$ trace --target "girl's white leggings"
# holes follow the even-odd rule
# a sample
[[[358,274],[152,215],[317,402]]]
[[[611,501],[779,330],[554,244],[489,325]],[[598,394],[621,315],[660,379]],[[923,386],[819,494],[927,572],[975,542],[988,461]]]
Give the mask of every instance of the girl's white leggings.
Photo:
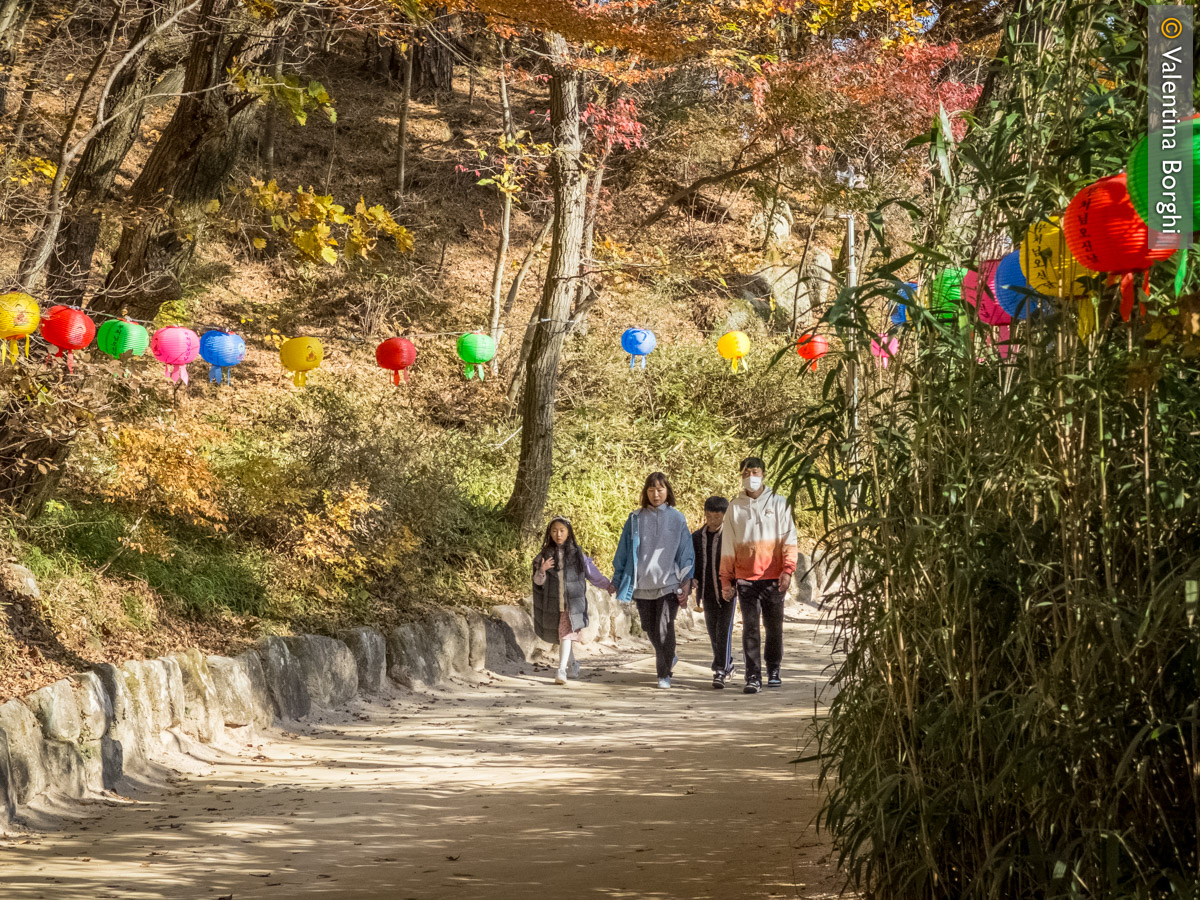
[[[573,650],[574,640],[562,640],[560,643],[560,657],[559,670],[565,672],[567,668],[573,661],[574,655]]]

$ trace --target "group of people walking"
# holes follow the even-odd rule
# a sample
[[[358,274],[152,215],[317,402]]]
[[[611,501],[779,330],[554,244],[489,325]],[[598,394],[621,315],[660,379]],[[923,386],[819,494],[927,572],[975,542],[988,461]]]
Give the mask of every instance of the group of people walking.
[[[558,516],[549,522],[541,550],[532,562],[535,629],[541,639],[559,644],[558,685],[579,674],[574,647],[588,621],[586,588],[589,583],[637,606],[641,626],[655,650],[658,687],[669,688],[676,660],[676,615],[694,593],[697,607],[703,610],[713,652],[713,688],[724,688],[734,672],[732,642],[735,611],[739,605],[742,612],[746,694],[762,691],[764,664],[767,688],[781,686],[784,604],[797,562],[797,538],[792,512],[785,499],[764,486],[765,464],[758,457],[747,457],[740,465],[742,491],[731,501],[714,495],[704,502],[704,525],[690,533],[685,515],[676,508],[674,492],[665,473],[650,473],[643,486],[640,505],[627,519],[618,544],[610,581],[580,548],[569,520]]]

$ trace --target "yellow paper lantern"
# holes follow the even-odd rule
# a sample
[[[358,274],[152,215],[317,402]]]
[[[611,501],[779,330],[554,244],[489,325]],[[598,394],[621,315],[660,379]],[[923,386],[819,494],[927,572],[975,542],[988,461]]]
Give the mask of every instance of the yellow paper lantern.
[[[1021,245],[1020,254],[1020,268],[1026,279],[1028,287],[1044,295],[1061,299],[1082,297],[1087,293],[1086,288],[1077,279],[1090,275],[1089,271],[1076,260],[1068,247],[1057,217],[1051,217],[1048,221],[1035,223],[1030,229]]]
[[[297,386],[305,386],[307,372],[316,369],[320,364],[323,358],[323,347],[317,338],[301,336],[287,340],[280,347],[280,356],[281,362],[285,369],[294,372],[293,383]]]
[[[27,294],[19,292],[11,292],[0,295],[0,363],[11,355],[12,364],[16,364],[19,353],[21,339],[24,338],[26,358],[28,357],[29,337],[38,327],[40,320],[40,313],[36,300]]]
[[[746,367],[745,357],[750,351],[750,337],[742,331],[733,331],[725,334],[718,341],[718,351],[722,358],[730,360],[732,371],[737,373],[739,361],[744,370]]]

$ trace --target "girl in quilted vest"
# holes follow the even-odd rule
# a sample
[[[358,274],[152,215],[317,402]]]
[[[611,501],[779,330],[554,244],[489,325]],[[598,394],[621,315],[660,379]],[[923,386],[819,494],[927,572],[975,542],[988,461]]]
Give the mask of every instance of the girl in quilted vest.
[[[535,632],[542,640],[559,644],[559,664],[555,684],[567,684],[568,667],[575,678],[579,676],[579,665],[573,650],[574,643],[580,640],[580,632],[588,623],[586,587],[589,583],[612,594],[615,589],[578,545],[570,521],[562,517],[555,517],[548,525],[541,550],[533,562],[533,591]]]

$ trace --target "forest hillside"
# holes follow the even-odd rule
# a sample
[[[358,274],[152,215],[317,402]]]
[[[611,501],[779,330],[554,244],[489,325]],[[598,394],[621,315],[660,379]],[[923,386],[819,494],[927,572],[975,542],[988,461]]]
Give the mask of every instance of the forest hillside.
[[[402,620],[427,604],[488,604],[524,593],[532,517],[512,514],[528,398],[526,355],[538,361],[537,328],[562,341],[552,401],[553,461],[535,466],[545,481],[545,512],[570,516],[587,550],[607,560],[646,473],[662,468],[673,479],[681,508],[696,522],[705,496],[734,489],[738,459],[760,446],[802,397],[816,395],[822,378],[793,348],[837,292],[844,272],[845,216],[899,190],[920,192],[923,176],[905,144],[943,109],[970,105],[994,22],[947,18],[916,41],[889,21],[886,4],[853,24],[835,5],[817,4],[772,18],[711,4],[643,29],[636,41],[610,18],[578,14],[566,60],[556,63],[545,17],[565,14],[552,3],[511,14],[493,9],[125,3],[119,7],[15,0],[5,5],[0,270],[8,289],[89,314],[97,325],[118,320],[238,333],[248,349],[227,383],[210,382],[203,359],[191,363],[189,383],[173,380],[152,353],[103,352],[104,333],[65,364],[37,331],[0,373],[4,555],[36,577],[41,599],[13,601],[0,625],[0,690],[18,694],[95,659],[159,652],[182,643],[227,651],[267,633]],[[565,317],[547,316],[545,289],[562,234],[550,226],[561,205],[559,81],[573,102],[583,189]],[[315,336],[325,355],[301,387],[279,361],[282,341]],[[375,347],[393,336],[412,341],[417,358],[398,383],[376,363]],[[456,339],[476,330],[497,339],[496,357],[468,380]],[[653,330],[658,347],[635,369],[620,343],[627,328]],[[749,336],[745,371],[734,373],[716,343],[729,330]],[[735,37],[682,59],[673,46],[639,46],[721,32]]]

